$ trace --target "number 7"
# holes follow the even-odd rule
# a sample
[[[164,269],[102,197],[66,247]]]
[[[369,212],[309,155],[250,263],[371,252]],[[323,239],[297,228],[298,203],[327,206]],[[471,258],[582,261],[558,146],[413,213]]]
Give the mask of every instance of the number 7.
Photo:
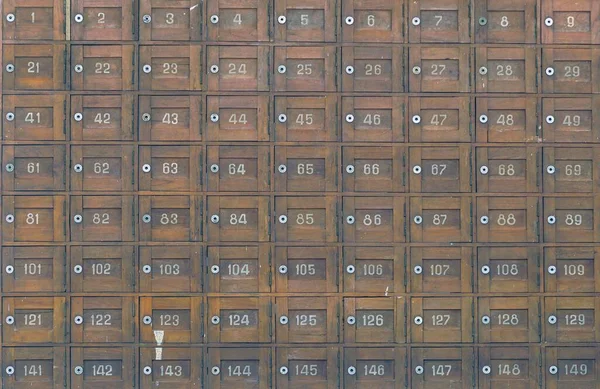
[[[434,17],[437,19],[436,26],[439,26],[442,20],[443,20],[443,16],[441,15],[435,15]]]

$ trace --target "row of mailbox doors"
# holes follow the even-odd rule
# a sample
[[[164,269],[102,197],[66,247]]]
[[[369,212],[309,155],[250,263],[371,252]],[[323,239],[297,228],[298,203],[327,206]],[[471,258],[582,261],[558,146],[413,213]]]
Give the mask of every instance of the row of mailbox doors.
[[[143,389],[166,388],[304,389],[370,388],[399,389],[404,388],[435,389],[447,388],[462,389],[480,388],[484,389],[499,388],[597,389],[600,359],[598,347],[494,347],[395,348],[377,348],[335,347],[222,348],[210,347],[206,348],[146,347],[135,349],[128,347],[103,348],[99,347],[3,347],[3,383],[5,388],[16,389],[30,386],[42,389],[57,389],[67,387],[82,389],[107,387],[129,389],[139,387]]]
[[[270,196],[206,196],[206,211],[203,205],[204,196],[198,196],[70,196],[70,212],[64,195],[50,196],[3,196],[2,242],[63,242],[68,238],[74,242],[128,242],[133,241],[176,242],[198,241],[219,242],[342,242],[346,243],[461,242],[550,242],[571,242],[592,243],[600,241],[599,215],[599,197],[544,197],[543,204],[538,197],[478,197],[474,208],[471,196],[455,197],[359,197],[345,196],[340,200],[335,196],[275,196],[273,213]]]
[[[3,297],[2,344],[79,343],[107,343],[134,342],[166,344],[179,343],[362,343],[524,343],[545,341],[551,343],[584,343],[600,341],[600,297],[410,297],[404,296],[382,297],[199,297],[139,297],[98,297]]]
[[[37,191],[63,191],[68,187],[71,191],[90,192],[131,192],[136,190],[159,192],[256,192],[315,192],[330,194],[338,192],[369,194],[376,192],[395,193],[537,193],[594,193],[600,188],[600,149],[592,147],[496,147],[463,145],[457,146],[341,146],[290,146],[206,146],[170,146],[98,145],[70,145],[70,157],[67,162],[65,145],[6,145],[2,147],[2,189],[6,192]],[[431,202],[429,208],[441,208],[432,200],[415,200],[411,202]],[[565,207],[569,199],[556,200]],[[260,203],[262,197],[253,197]],[[234,208],[247,207],[228,205]]]
[[[458,142],[525,143],[551,142],[572,143],[600,143],[600,119],[592,107],[600,105],[600,96],[560,97],[478,97],[474,99],[462,96],[444,97],[356,97],[314,96],[229,96],[142,96],[136,98],[130,93],[119,95],[71,95],[69,99],[62,95],[4,95],[3,100],[3,135],[5,141],[58,141],[68,139],[75,141],[127,141],[131,140],[169,142],[226,141],[230,142],[251,141],[334,142],[341,138],[345,142]]]
[[[206,249],[198,245],[186,246],[126,246],[71,246],[68,257],[64,246],[4,247],[2,253],[2,292],[7,293],[40,292],[108,293],[130,292],[159,293],[333,293],[402,294],[406,292],[442,294],[463,293],[592,293],[600,292],[600,251],[592,247],[548,247],[543,250],[543,258],[537,247],[480,247],[475,250],[469,247],[412,247],[408,250],[402,247],[344,247],[342,257],[336,247],[277,247],[272,249],[267,245],[235,246],[210,246]]]
[[[597,22],[600,12],[595,6],[594,0],[586,0],[575,3],[564,0],[542,0],[539,9],[537,0],[522,0],[517,2],[510,0],[389,0],[385,1],[369,0],[298,0],[250,1],[240,4],[222,0],[207,0],[205,9],[204,2],[185,1],[172,4],[141,0],[137,11],[137,2],[118,1],[112,2],[107,0],[91,3],[81,0],[71,0],[70,19],[65,21],[64,2],[49,0],[35,2],[28,0],[19,0],[4,5],[4,40],[65,40],[67,23],[70,27],[70,40],[132,40],[139,36],[139,40],[182,40],[239,41],[322,42],[335,42],[340,32],[343,42],[438,43],[471,42],[472,30],[477,43],[537,43],[539,33],[543,44],[600,44],[600,27]]]
[[[467,46],[426,47],[377,47],[363,46],[338,48],[334,46],[287,47],[253,46],[244,47],[234,46],[172,45],[168,46],[139,45],[139,56],[135,45],[72,45],[68,50],[64,44],[43,45],[7,44],[3,46],[3,88],[11,90],[130,90],[201,91],[313,91],[334,92],[339,90],[346,92],[433,92],[552,93],[600,93],[599,65],[600,48],[555,48],[501,47],[471,48]],[[67,51],[71,53],[67,62]]]

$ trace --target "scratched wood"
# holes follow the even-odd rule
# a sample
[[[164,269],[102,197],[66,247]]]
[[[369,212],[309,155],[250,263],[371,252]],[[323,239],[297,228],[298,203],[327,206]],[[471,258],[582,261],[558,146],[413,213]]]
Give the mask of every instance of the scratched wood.
[[[261,388],[291,389],[380,388],[600,388],[600,261],[596,245],[600,244],[600,109],[600,4],[594,0],[192,0],[170,1],[7,0],[2,3],[1,75],[0,266],[2,388]]]

